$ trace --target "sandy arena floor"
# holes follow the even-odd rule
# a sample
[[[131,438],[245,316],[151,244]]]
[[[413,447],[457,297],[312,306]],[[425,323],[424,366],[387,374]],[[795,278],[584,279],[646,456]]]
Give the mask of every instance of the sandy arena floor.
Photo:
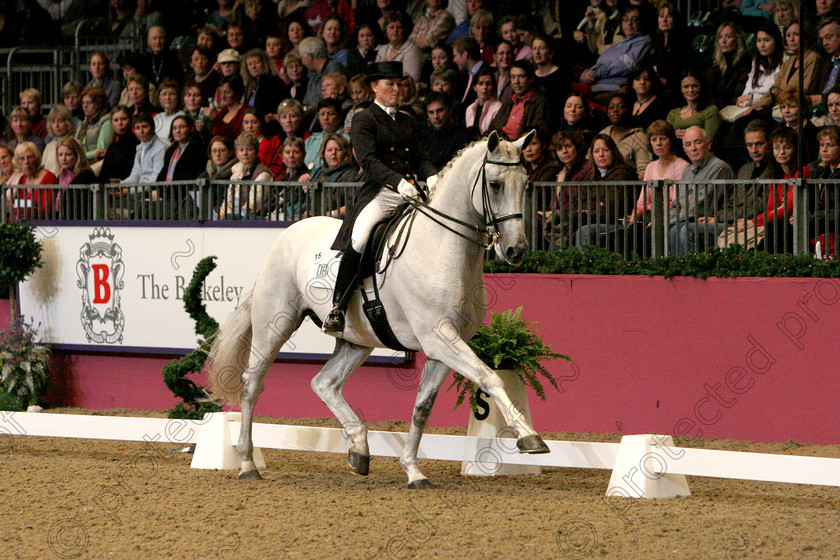
[[[840,488],[689,478],[692,497],[669,500],[604,499],[609,471],[548,469],[540,476],[482,478],[460,477],[460,464],[421,460],[423,471],[437,487],[427,491],[409,491],[396,459],[373,457],[368,478],[352,474],[343,455],[266,450],[262,483],[241,483],[234,472],[189,470],[191,455],[171,452],[178,445],[8,436],[0,438],[0,460],[3,476],[0,485],[0,553],[4,558],[227,559],[514,559],[651,558],[674,559],[839,558],[840,550]],[[680,439],[676,445],[736,450],[840,457],[840,446],[772,444]],[[543,434],[546,439],[619,440],[618,434]],[[258,421],[337,426],[334,420],[269,419],[261,417]],[[404,423],[372,424],[372,429],[406,431]],[[110,414],[164,416],[159,412],[118,410]],[[74,408],[58,412],[87,413]],[[457,434],[458,430],[429,430]]]

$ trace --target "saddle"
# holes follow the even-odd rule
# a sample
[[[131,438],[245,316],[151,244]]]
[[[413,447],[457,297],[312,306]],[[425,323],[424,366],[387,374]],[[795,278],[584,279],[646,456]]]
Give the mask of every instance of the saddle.
[[[397,230],[404,216],[412,208],[407,206],[392,217],[382,221],[374,226],[361,257],[359,274],[358,278],[364,303],[363,310],[368,319],[375,334],[389,348],[400,351],[412,351],[400,344],[389,325],[386,313],[379,296],[376,274],[383,259],[394,257],[385,254],[389,249],[387,243],[393,232]],[[371,299],[366,290],[360,285],[365,278],[372,278],[374,296]]]

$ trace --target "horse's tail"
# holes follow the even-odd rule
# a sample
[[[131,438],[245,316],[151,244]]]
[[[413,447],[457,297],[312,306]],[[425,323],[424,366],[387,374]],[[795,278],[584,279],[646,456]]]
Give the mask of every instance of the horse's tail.
[[[242,372],[247,366],[250,353],[252,334],[251,314],[253,289],[244,296],[240,304],[231,316],[219,330],[212,345],[209,356],[211,363],[208,380],[213,396],[235,405],[239,403],[242,386]]]

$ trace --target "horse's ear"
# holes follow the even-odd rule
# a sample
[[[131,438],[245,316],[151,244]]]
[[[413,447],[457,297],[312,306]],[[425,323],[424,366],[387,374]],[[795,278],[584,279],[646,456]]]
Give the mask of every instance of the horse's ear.
[[[500,138],[495,130],[494,130],[489,134],[488,139],[487,148],[489,153],[492,153],[496,151],[499,145]]]
[[[513,144],[520,149],[520,151],[524,150],[536,136],[536,130],[532,129],[531,131],[522,137]]]

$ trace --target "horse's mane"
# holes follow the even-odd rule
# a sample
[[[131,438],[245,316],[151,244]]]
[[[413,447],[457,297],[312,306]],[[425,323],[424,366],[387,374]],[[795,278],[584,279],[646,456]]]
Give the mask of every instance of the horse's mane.
[[[448,171],[454,166],[455,162],[459,160],[467,151],[480,144],[487,144],[487,138],[485,137],[474,141],[458,151],[442,169],[437,173],[438,181],[443,180],[446,173]],[[506,144],[500,141],[500,147]]]
[[[464,153],[480,143],[486,143],[486,138],[482,138],[472,142],[463,148],[459,150],[441,170],[437,174],[439,180],[443,178],[444,175]]]

